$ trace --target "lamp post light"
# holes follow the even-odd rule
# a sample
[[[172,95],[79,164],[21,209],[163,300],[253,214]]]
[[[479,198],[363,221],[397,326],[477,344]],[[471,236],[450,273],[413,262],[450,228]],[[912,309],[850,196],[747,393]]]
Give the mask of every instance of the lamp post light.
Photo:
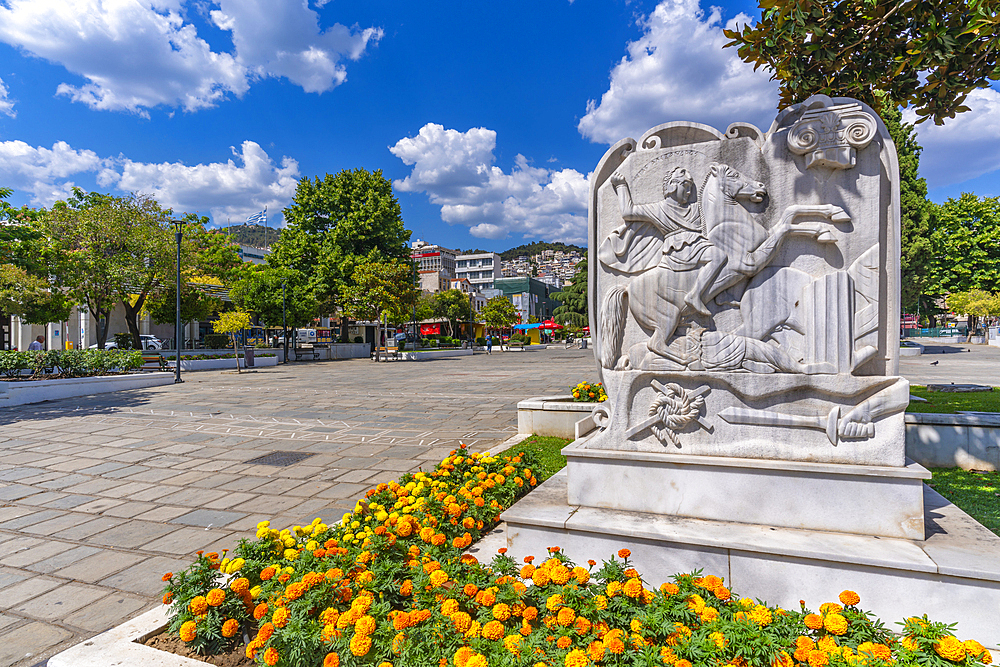
[[[181,316],[181,255],[182,231],[185,224],[184,220],[176,220],[172,223],[175,228],[175,236],[177,245],[176,266],[176,277],[175,294],[176,298],[175,307],[175,346],[176,350],[175,383],[182,383],[181,374],[181,354],[183,334]]]

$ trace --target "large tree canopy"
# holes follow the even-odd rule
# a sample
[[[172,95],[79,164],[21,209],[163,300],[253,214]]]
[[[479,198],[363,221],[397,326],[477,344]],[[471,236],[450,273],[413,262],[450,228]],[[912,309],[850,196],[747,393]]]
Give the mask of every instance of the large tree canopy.
[[[928,293],[937,296],[944,296],[950,293],[983,290],[992,293],[1000,291],[1000,198],[992,197],[980,198],[969,192],[956,199],[950,199],[933,209],[932,223],[933,227],[932,240],[935,251],[931,264]]]
[[[938,124],[969,108],[962,105],[968,93],[1000,78],[1000,21],[998,0],[760,0],[761,16],[756,23],[725,32],[743,60],[757,67],[765,66],[780,83],[781,107],[802,101],[816,93],[857,98],[880,110],[883,102],[914,107],[921,121],[931,118]],[[878,91],[888,94],[888,101],[878,96]]]
[[[577,265],[571,285],[549,296],[562,303],[553,312],[553,319],[559,323],[569,323],[578,327],[586,326],[588,322],[588,270],[587,259],[583,258]]]
[[[298,184],[293,202],[284,212],[287,225],[268,259],[269,265],[291,269],[310,277],[309,285],[322,308],[328,312],[342,306],[344,291],[353,285],[355,267],[365,262],[410,261],[407,243],[411,234],[404,226],[399,204],[393,194],[391,182],[378,170],[370,172],[361,168],[313,179],[303,178]],[[342,333],[346,336],[347,327],[343,326]]]

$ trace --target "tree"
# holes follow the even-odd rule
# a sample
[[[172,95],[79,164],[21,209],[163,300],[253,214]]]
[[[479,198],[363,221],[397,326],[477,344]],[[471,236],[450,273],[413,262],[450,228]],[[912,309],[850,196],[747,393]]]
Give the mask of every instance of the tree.
[[[511,301],[506,296],[498,296],[489,300],[481,312],[482,317],[487,326],[491,329],[497,329],[502,330],[514,324],[518,318],[518,312]]]
[[[739,57],[756,68],[765,66],[780,83],[780,106],[787,106],[817,93],[858,98],[880,111],[883,104],[914,106],[921,122],[931,117],[937,125],[968,109],[962,104],[970,92],[1000,78],[1000,0],[760,0],[761,19],[735,30],[724,30],[731,46],[739,46]],[[888,100],[878,95],[879,90],[888,95]]]
[[[213,329],[216,333],[223,334],[228,334],[232,343],[235,354],[237,371],[240,372],[239,357],[236,334],[250,326],[250,316],[247,312],[233,311],[228,312],[221,313],[219,317],[213,324]],[[180,352],[178,349],[177,363],[180,364]]]
[[[181,304],[180,313],[182,322],[201,321],[210,319],[212,314],[222,309],[223,305],[222,300],[209,294],[197,286],[182,281],[181,290]],[[156,324],[174,323],[176,319],[176,284],[168,284],[160,292],[151,295],[146,299],[145,309]]]
[[[558,322],[569,323],[578,327],[586,326],[588,322],[588,272],[587,259],[583,258],[576,266],[571,285],[558,292],[553,293],[549,296],[562,303],[553,312],[553,319]]]
[[[968,291],[949,294],[946,301],[948,306],[951,311],[968,315],[968,341],[970,342],[978,324],[977,320],[982,318],[1000,316],[1000,293],[990,293],[984,290],[976,289]],[[988,328],[986,328],[986,337],[988,343]]]
[[[437,317],[445,317],[449,322],[450,331],[453,338],[457,335],[457,323],[460,321],[471,322],[474,315],[470,296],[458,289],[444,291],[434,294],[434,312]]]
[[[29,273],[20,267],[10,264],[0,264],[0,313],[17,316],[23,321],[30,324],[46,324],[50,322],[61,322],[68,319],[73,303],[67,296],[57,289],[53,289],[47,280]]]
[[[357,319],[372,321],[376,321],[376,341],[381,341],[381,320],[384,315],[387,319],[398,321],[405,318],[407,312],[414,303],[418,293],[414,286],[411,263],[399,261],[372,261],[358,264],[353,271],[350,283],[343,295],[345,312]],[[379,346],[377,342],[374,360],[379,361]]]
[[[949,199],[943,204],[932,208],[932,230],[931,238],[934,249],[934,256],[931,263],[928,292],[933,295],[942,296],[957,292],[966,292],[978,289],[992,293],[1000,291],[1000,198],[992,197],[980,198],[970,193],[964,193],[957,199]]]
[[[251,270],[231,287],[229,293],[231,299],[238,308],[255,313],[262,325],[274,327],[283,325],[283,311],[289,328],[296,328],[308,325],[320,314],[319,305],[308,286],[306,277],[294,270],[258,265]]]
[[[269,266],[292,269],[307,277],[309,286],[324,312],[332,312],[343,305],[345,291],[352,286],[355,269],[359,264],[395,261],[410,262],[407,246],[410,232],[404,228],[399,204],[393,194],[391,182],[378,170],[371,172],[356,168],[312,180],[305,178],[299,181],[292,204],[283,211],[287,225],[268,259]],[[344,317],[341,328],[341,340],[346,341],[348,323]]]
[[[922,298],[928,285],[930,268],[934,253],[931,237],[930,215],[932,204],[927,198],[927,185],[925,180],[919,176],[919,160],[922,149],[917,142],[913,125],[902,122],[902,113],[892,105],[883,105],[881,114],[897,150],[900,173],[901,243],[900,269],[901,273],[901,303],[903,312],[912,313],[928,312],[933,309],[932,301]]]

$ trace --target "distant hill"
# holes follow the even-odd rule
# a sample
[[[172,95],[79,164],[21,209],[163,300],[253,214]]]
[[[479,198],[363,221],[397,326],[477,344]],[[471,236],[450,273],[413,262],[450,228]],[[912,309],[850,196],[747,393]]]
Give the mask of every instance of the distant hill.
[[[228,227],[221,227],[211,230],[217,233],[231,235],[234,242],[259,248],[268,247],[276,243],[280,236],[281,228],[268,227],[258,224],[239,224]],[[265,231],[266,233],[266,244],[265,241]]]
[[[514,259],[519,256],[530,256],[538,254],[545,250],[549,250],[569,252],[575,250],[586,256],[587,250],[586,248],[570,244],[546,242],[537,242],[518,246],[507,250],[500,253],[501,259],[509,261]]]

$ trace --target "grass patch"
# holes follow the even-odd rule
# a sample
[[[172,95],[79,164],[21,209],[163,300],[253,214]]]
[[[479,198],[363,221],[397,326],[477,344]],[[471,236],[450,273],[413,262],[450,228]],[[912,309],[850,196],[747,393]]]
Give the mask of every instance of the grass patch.
[[[987,392],[964,392],[960,393],[944,392],[929,392],[925,386],[910,385],[910,393],[914,396],[927,399],[927,403],[911,401],[906,411],[913,413],[935,413],[952,414],[962,411],[991,412],[1000,412],[1000,393],[997,389]]]
[[[932,470],[933,479],[928,484],[939,493],[967,513],[1000,537],[1000,472],[973,472],[955,468],[937,468]]]
[[[540,484],[566,466],[566,458],[560,454],[560,450],[566,446],[572,440],[563,438],[532,435],[511,449],[511,451],[524,451],[529,452],[538,457],[539,464],[534,472]]]

